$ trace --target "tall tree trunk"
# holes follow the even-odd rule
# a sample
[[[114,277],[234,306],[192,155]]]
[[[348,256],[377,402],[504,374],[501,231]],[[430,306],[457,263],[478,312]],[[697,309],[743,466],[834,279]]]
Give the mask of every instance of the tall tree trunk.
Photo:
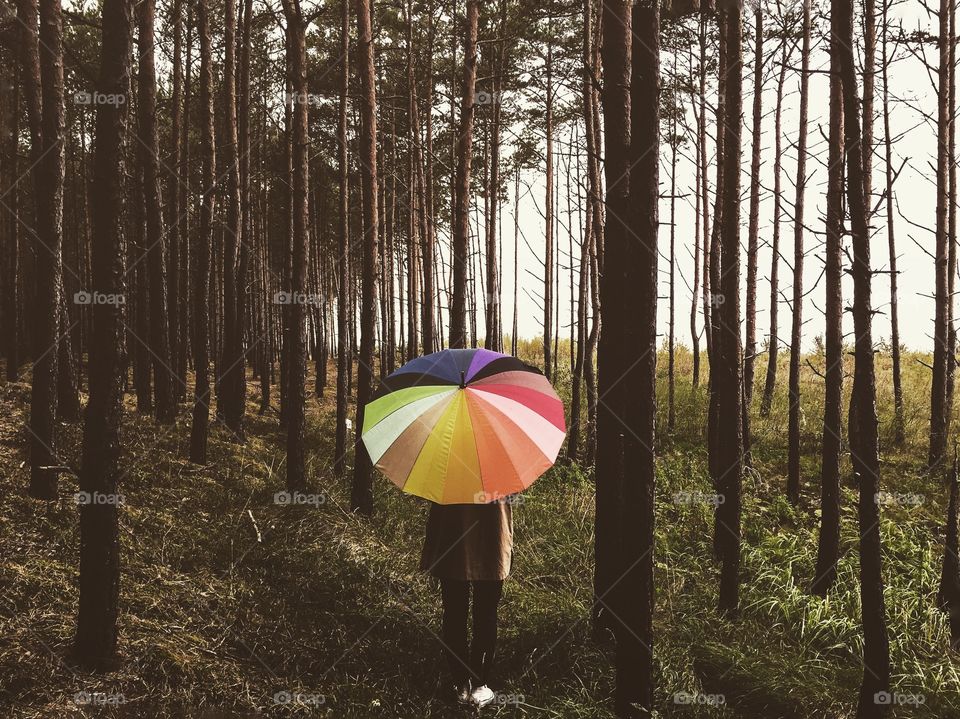
[[[757,2],[754,14],[755,24],[754,82],[750,183],[747,257],[745,338],[744,359],[744,440],[749,443],[749,414],[754,392],[755,361],[757,352],[756,343],[756,312],[759,226],[762,126],[763,64],[763,19],[762,4]]]
[[[200,71],[201,153],[202,171],[199,233],[194,241],[193,274],[193,347],[195,380],[194,403],[191,432],[190,461],[205,465],[207,455],[210,391],[209,368],[209,277],[215,203],[216,171],[211,40],[208,0],[198,0],[197,33],[200,40]]]
[[[237,440],[243,440],[243,421],[245,410],[245,383],[240,320],[238,313],[238,251],[243,240],[241,223],[237,112],[236,71],[236,0],[227,0],[224,6],[224,55],[221,110],[225,114],[223,154],[226,165],[224,190],[227,197],[223,241],[222,270],[223,294],[222,299],[223,335],[221,359],[218,371],[221,385],[218,389],[218,401],[223,403],[222,413],[226,426]],[[297,95],[297,105],[304,105],[304,113],[308,105],[305,84],[302,95]],[[302,314],[303,308],[292,307],[293,312]],[[305,284],[299,288],[305,292]]]
[[[183,69],[182,65],[183,43],[182,0],[175,0],[173,4],[173,52],[170,143],[172,147],[166,174],[168,213],[168,228],[169,248],[167,269],[168,287],[166,312],[169,324],[169,363],[172,369],[174,403],[183,397],[186,379],[180,359],[181,354],[185,312],[182,306],[187,304],[187,297],[181,297],[180,290],[181,245],[186,239],[186,234],[181,236],[181,212],[185,210],[181,186],[186,180],[181,176],[186,174],[182,165],[182,136],[184,123],[183,102]]]
[[[477,269],[478,264],[481,264],[479,230],[479,219],[475,224],[477,230],[476,241],[478,249],[474,250],[475,235],[471,233],[469,237],[468,254],[469,259],[467,284],[468,292],[469,347],[473,348],[477,347],[478,339],[478,326],[477,322],[478,308],[476,293],[478,284]],[[479,208],[474,206],[474,215],[479,214]],[[479,281],[482,287],[482,277]]]
[[[586,191],[586,209],[584,229],[581,242],[577,296],[577,309],[576,322],[577,336],[571,400],[571,419],[567,452],[569,461],[576,462],[581,456],[583,388],[587,345],[587,304],[589,299],[590,259],[593,230],[593,188],[592,163],[593,128],[592,99],[593,13],[592,0],[584,0],[582,8],[582,95],[588,163]],[[580,166],[578,155],[578,171]],[[571,255],[571,268],[573,260]]]
[[[568,461],[575,462],[579,460],[582,431],[582,419],[584,367],[586,352],[587,326],[587,303],[588,299],[591,239],[593,231],[592,220],[592,209],[588,203],[584,230],[581,243],[576,302],[576,316],[574,323],[576,330],[576,350],[574,358],[570,416],[571,417],[567,448]],[[574,298],[571,292],[571,304]],[[571,252],[571,269],[573,259]]]
[[[139,64],[138,75],[138,147],[146,227],[146,255],[149,295],[149,342],[155,386],[155,410],[157,421],[171,424],[177,415],[170,352],[165,263],[165,235],[159,187],[159,144],[156,119],[157,115],[154,20],[155,16],[155,0],[143,0],[137,7]],[[146,342],[148,338],[142,337],[139,342]]]
[[[397,308],[399,317],[399,346],[402,357],[407,358],[407,342],[408,326],[405,319],[407,312],[407,304],[404,300],[407,273],[403,272],[400,266],[401,271],[397,272],[396,279]],[[396,190],[396,181],[392,179],[393,188]],[[398,172],[394,171],[392,174],[394,178]],[[394,235],[390,234],[391,242]],[[409,207],[409,202],[406,203]]]
[[[6,361],[6,380],[18,381],[21,353],[19,329],[21,300],[20,276],[19,195],[18,179],[20,174],[19,147],[21,106],[19,85],[15,66],[12,62],[9,68],[9,92],[4,96],[8,114],[8,124],[5,129],[9,131],[4,149],[7,158],[4,163],[3,192],[7,198],[4,216],[4,231],[6,239],[4,251],[7,258],[3,297],[3,315],[5,319],[4,354]],[[15,55],[19,48],[11,50],[11,55]]]
[[[434,313],[434,299],[436,292],[434,261],[435,245],[433,129],[434,70],[433,65],[433,54],[435,47],[433,4],[432,0],[427,5],[428,22],[427,65],[427,110],[425,114],[426,158],[424,164],[425,179],[424,206],[426,221],[426,230],[422,238],[421,254],[423,274],[421,309],[422,313],[421,326],[423,350],[426,354],[432,353],[436,348]]]
[[[344,475],[346,468],[348,395],[351,370],[351,346],[348,321],[348,296],[350,283],[349,260],[349,177],[347,133],[347,108],[349,85],[349,0],[341,0],[341,44],[340,89],[338,120],[339,199],[338,255],[337,266],[339,292],[337,300],[337,377],[335,451],[334,470],[339,475]]]
[[[112,665],[116,657],[120,571],[119,567],[118,490],[121,454],[120,431],[123,389],[121,355],[123,338],[122,307],[117,303],[97,303],[91,308],[93,334],[89,349],[89,397],[84,428],[80,489],[91,500],[80,507],[80,548],[79,599],[74,651],[80,663],[95,668]],[[118,296],[124,293],[125,260],[121,224],[123,197],[123,143],[127,114],[125,102],[97,104],[96,109],[96,142],[94,156],[94,186],[98,190],[92,194],[92,292]],[[104,0],[102,11],[102,35],[98,92],[105,96],[127,97],[131,61],[133,10],[130,0]]]
[[[418,176],[419,119],[414,62],[412,7],[412,0],[407,0],[406,7],[407,78],[408,90],[408,206],[407,246],[408,302],[408,337],[406,359],[411,360],[419,355],[420,320],[417,303],[420,298],[419,275],[419,252],[421,239],[419,235],[419,212],[422,199],[418,190],[417,176]]]
[[[950,3],[948,72],[949,100],[948,115],[950,119],[948,130],[947,162],[948,168],[948,218],[947,222],[949,242],[948,251],[948,305],[947,309],[948,335],[946,396],[947,434],[951,429],[953,414],[953,404],[957,363],[956,357],[957,331],[955,321],[955,287],[957,276],[957,198],[956,182],[957,178],[956,157],[956,31],[955,27],[956,3]]]
[[[724,206],[724,153],[726,110],[728,64],[726,59],[727,43],[723,41],[723,23],[718,14],[717,102],[715,112],[716,142],[716,174],[713,213],[714,219],[709,238],[711,260],[709,269],[710,289],[708,320],[711,325],[712,349],[709,355],[710,375],[707,426],[708,465],[714,485],[719,487],[722,475],[719,465],[720,450],[719,445],[720,404],[718,387],[714,380],[721,372],[718,364],[721,356],[719,335],[720,307],[726,300],[723,294],[721,283],[722,273],[726,271],[721,250],[722,213]],[[715,519],[714,551],[718,558],[722,555],[720,532],[722,525],[718,515]],[[723,510],[718,504],[714,509],[717,515],[722,514]]]
[[[958,488],[958,471],[957,460],[955,456],[949,476],[949,500],[941,575],[937,598],[937,606],[949,616],[951,635],[951,649],[955,651],[960,648],[960,560],[958,556],[959,545],[958,540],[958,502],[960,498]]]
[[[600,35],[602,23],[598,19],[590,19],[594,27],[586,29],[592,36],[591,43],[589,89],[585,111],[591,118],[587,127],[589,190],[589,197],[592,208],[592,232],[589,239],[589,284],[591,323],[584,355],[584,379],[588,417],[585,450],[585,461],[593,466],[596,452],[596,427],[598,398],[594,359],[598,343],[601,324],[599,281],[599,265],[604,239],[604,207],[600,165],[601,147],[600,115],[598,89],[592,78],[599,76],[600,68]],[[594,18],[598,17],[599,13],[590,12]],[[592,5],[593,0],[584,0]]]
[[[726,85],[728,74],[727,51],[728,47],[725,41],[723,19],[718,13],[718,52],[717,71],[718,77],[717,102],[715,114],[716,136],[716,186],[713,211],[714,221],[710,236],[710,291],[708,320],[711,325],[712,347],[709,357],[710,375],[707,427],[708,470],[718,494],[724,478],[720,465],[719,427],[721,420],[719,378],[723,371],[721,367],[722,355],[720,332],[720,308],[726,301],[723,291],[721,278],[727,269],[723,264],[725,258],[721,251],[723,222],[725,172],[724,167],[724,154],[727,90]],[[724,550],[725,532],[722,516],[726,510],[723,505],[717,504],[714,509],[715,514],[714,533],[714,553],[717,558],[722,558]],[[733,421],[734,417],[727,417],[723,421]],[[738,414],[735,419],[740,422],[742,418]]]
[[[520,168],[518,167],[515,172],[514,193],[514,251],[513,274],[514,279],[513,288],[513,311],[511,335],[511,354],[516,356],[517,352],[518,336],[518,283],[519,271],[518,256],[519,234],[519,203],[520,197],[519,188]]]
[[[152,360],[149,346],[144,338],[149,338],[150,330],[148,273],[144,257],[146,253],[146,218],[143,199],[142,168],[140,162],[140,155],[136,148],[130,147],[133,170],[132,174],[136,179],[133,184],[134,196],[129,212],[133,251],[128,258],[128,272],[132,273],[134,285],[133,298],[133,329],[128,328],[126,342],[132,347],[133,373],[137,412],[142,415],[151,415],[153,411]]]
[[[868,215],[867,219],[869,227],[872,217],[871,204],[872,182],[873,138],[874,116],[873,112],[875,87],[876,25],[876,0],[862,0],[863,18],[862,56],[863,74],[862,121],[862,146],[864,181],[864,193]]]
[[[54,409],[55,420],[74,421],[79,420],[80,408],[76,370],[70,337],[70,327],[66,305],[62,266],[63,225],[64,150],[65,127],[62,8],[59,4],[39,2],[39,54],[41,85],[43,156],[42,161],[44,180],[43,194],[34,204],[45,217],[38,222],[39,237],[45,247],[38,252],[47,255],[38,266],[37,289],[37,310],[43,314],[48,300],[53,314],[54,342],[45,346],[59,356],[55,359],[56,397]],[[45,278],[52,272],[56,275],[52,298],[46,299]],[[57,438],[55,429],[52,438]],[[57,445],[51,443],[51,450]],[[41,318],[40,326],[46,319]]]
[[[606,363],[600,368],[601,395],[609,399],[616,395],[606,420],[600,442],[602,455],[617,462],[604,470],[613,471],[620,486],[618,574],[620,578],[613,604],[619,619],[616,626],[616,710],[619,717],[649,716],[653,707],[654,530],[656,391],[656,336],[658,261],[658,211],[660,107],[660,13],[658,0],[639,0],[632,8],[632,26],[626,25],[636,39],[628,53],[632,67],[628,109],[630,113],[629,182],[630,214],[621,217],[630,224],[630,231],[610,240],[606,250],[608,263],[600,284],[610,322],[604,322],[604,335],[620,342],[616,368]],[[616,393],[609,392],[620,379]]]
[[[610,260],[611,266],[620,270],[615,274],[604,273],[601,277],[600,288],[603,306],[607,309],[598,355],[599,391],[602,396],[610,383],[623,376],[625,365],[624,316],[615,317],[614,312],[625,309],[622,273],[626,270],[622,254],[629,246],[628,232],[623,220],[631,213],[629,150],[631,145],[631,3],[626,0],[602,3],[602,67],[605,80],[602,87],[605,150],[606,210],[617,219],[606,229],[605,242],[614,259]],[[598,408],[596,464],[596,510],[594,540],[594,600],[593,615],[594,631],[615,630],[616,623],[609,608],[613,597],[609,596],[618,576],[619,522],[623,467],[620,418],[615,412],[621,407],[618,398],[624,393],[618,392]]]
[[[826,348],[825,391],[821,461],[821,515],[816,568],[811,590],[814,594],[825,597],[836,579],[839,556],[840,516],[840,483],[842,440],[842,394],[843,372],[842,289],[843,187],[844,127],[842,85],[839,75],[838,38],[832,34],[830,50],[830,79],[827,204],[826,211],[826,329],[825,336]]]
[[[833,35],[837,37],[843,93],[847,171],[847,189],[852,232],[854,345],[855,359],[853,398],[855,410],[851,410],[849,420],[855,422],[857,431],[850,431],[853,468],[859,483],[860,576],[862,613],[864,630],[864,674],[859,696],[857,715],[860,719],[871,719],[889,714],[887,706],[875,703],[875,694],[890,689],[890,663],[884,604],[878,503],[876,503],[880,474],[874,357],[872,337],[872,323],[870,247],[862,159],[857,78],[853,49],[853,0],[832,0]]]
[[[939,11],[939,82],[938,100],[936,186],[935,308],[933,368],[931,390],[931,409],[928,462],[931,468],[939,465],[944,457],[947,445],[948,424],[947,387],[948,365],[951,360],[949,350],[950,301],[949,292],[949,256],[951,239],[949,233],[949,174],[948,169],[949,155],[950,95],[949,75],[950,51],[948,43],[950,0],[941,0]]]
[[[179,387],[179,399],[185,399],[187,391],[187,370],[191,360],[192,348],[192,319],[187,300],[192,302],[191,285],[192,254],[190,250],[190,215],[191,189],[193,185],[191,173],[186,169],[191,166],[190,117],[193,77],[193,65],[194,3],[187,3],[187,25],[186,29],[183,110],[180,135],[180,145],[182,149],[182,160],[177,171],[181,179],[178,185],[180,196],[179,204],[183,209],[178,215],[181,250],[181,266],[179,272],[179,296],[185,300],[179,303],[178,309],[180,330],[182,334],[177,359],[177,372],[182,381]]]
[[[281,288],[289,288],[292,283],[293,200],[292,193],[294,178],[293,155],[293,95],[289,53],[285,57],[285,93],[286,99],[284,103],[284,155],[286,163],[286,181],[282,191],[282,205],[284,225],[280,255],[282,271]],[[291,303],[281,303],[279,308],[280,316],[280,401],[281,405],[279,423],[281,429],[286,429],[288,403],[288,367],[291,326]]]
[[[740,516],[743,452],[742,417],[742,363],[740,337],[740,190],[742,87],[742,54],[741,3],[737,0],[720,12],[721,40],[725,47],[724,120],[723,126],[722,181],[718,189],[722,194],[722,211],[717,219],[721,224],[721,290],[724,301],[718,305],[718,333],[714,339],[719,355],[718,374],[711,384],[717,386],[719,415],[724,419],[717,428],[719,481],[717,490],[725,498],[716,519],[724,527],[720,544],[722,563],[719,594],[719,608],[731,614],[737,612],[739,597],[740,542],[741,527]]]
[[[899,331],[898,300],[898,262],[895,233],[893,191],[894,171],[892,165],[892,146],[890,122],[888,67],[890,60],[887,43],[890,26],[888,14],[889,8],[889,0],[883,0],[882,64],[883,96],[884,147],[885,157],[885,184],[886,224],[888,244],[890,279],[890,300],[891,350],[895,414],[894,422],[896,444],[902,444],[905,440],[905,423],[901,365],[901,347]]]
[[[291,0],[284,0],[283,6],[286,23],[286,46],[293,102],[292,139],[293,184],[291,197],[293,229],[289,264],[290,272],[287,310],[289,314],[288,341],[285,346],[287,372],[286,409],[287,490],[291,492],[304,490],[306,486],[304,437],[305,427],[305,391],[307,352],[305,332],[305,314],[307,291],[309,206],[308,167],[308,91],[306,69],[305,21],[298,6]]]
[[[393,300],[398,289],[402,290],[402,286],[395,288],[395,278],[402,280],[402,273],[394,273],[395,253],[397,189],[397,159],[395,127],[394,118],[391,124],[391,161],[393,169],[389,174],[389,184],[381,171],[381,183],[384,187],[384,201],[381,214],[383,218],[383,245],[380,254],[383,259],[383,283],[381,295],[381,306],[385,315],[381,320],[381,325],[387,330],[383,333],[381,354],[387,361],[380,369],[380,377],[385,376],[393,372],[396,367],[397,339],[396,304]],[[386,199],[389,186],[389,204]],[[395,110],[392,115],[395,119]]]
[[[362,300],[361,305],[360,348],[357,382],[357,416],[355,432],[355,456],[351,503],[352,509],[366,515],[373,514],[373,478],[371,461],[361,438],[365,405],[369,401],[373,391],[377,290],[378,213],[377,208],[377,115],[376,76],[370,0],[354,0],[357,19],[357,57],[360,86],[361,139],[360,150],[363,184]]]
[[[258,189],[258,207],[260,216],[257,226],[259,259],[255,266],[255,271],[259,276],[259,286],[262,298],[260,315],[263,340],[260,346],[261,398],[260,415],[264,415],[271,407],[272,384],[274,380],[275,334],[274,303],[270,301],[272,287],[270,281],[272,274],[268,270],[270,257],[269,246],[270,234],[267,230],[267,219],[270,215],[269,197],[265,182],[260,182]],[[267,112],[264,106],[260,127],[260,138],[266,136]],[[258,156],[259,171],[262,176],[265,163],[264,151],[259,151]]]
[[[707,151],[706,88],[707,66],[707,14],[701,14],[699,20],[699,108],[697,115],[698,131],[698,140],[697,144],[699,171],[701,179],[702,227],[703,257],[703,300],[704,332],[708,358],[712,354],[713,325],[711,313],[711,279],[712,275],[710,237],[709,185]]]
[[[80,419],[81,411],[79,392],[79,378],[76,355],[72,347],[73,341],[70,335],[75,331],[77,323],[71,324],[67,305],[66,292],[61,272],[61,283],[58,293],[59,335],[59,348],[57,386],[57,416],[58,420],[69,422],[75,422]]]
[[[777,85],[774,128],[774,206],[771,267],[770,272],[770,328],[768,338],[768,356],[764,392],[761,405],[761,415],[765,417],[770,413],[777,377],[779,346],[778,329],[779,289],[780,235],[781,231],[782,201],[781,181],[782,175],[782,114],[785,79],[790,56],[785,41],[782,46],[780,61],[781,66]]]
[[[543,336],[544,372],[548,380],[552,378],[553,366],[552,354],[553,342],[552,336],[554,319],[554,202],[553,133],[553,73],[552,17],[547,29],[548,47],[546,59],[546,77],[545,122],[546,134],[545,191],[545,242],[544,251]]]
[[[799,504],[801,482],[800,471],[800,364],[803,312],[804,204],[806,181],[807,139],[809,92],[809,68],[811,33],[811,0],[804,0],[803,11],[800,92],[800,116],[798,129],[796,191],[794,210],[794,253],[792,311],[792,323],[789,374],[788,463],[787,494],[789,501],[794,504]]]
[[[673,432],[676,424],[675,407],[675,288],[676,262],[675,251],[676,229],[676,186],[677,152],[678,139],[675,113],[671,118],[670,145],[671,149],[670,162],[670,219],[669,242],[669,275],[668,344],[668,431]],[[673,76],[674,80],[673,96],[678,98],[678,90],[676,82],[676,56],[674,56]]]
[[[457,72],[458,66],[458,40],[460,27],[457,23],[459,0],[450,0],[449,45],[450,58],[449,91],[449,126],[450,206],[450,257],[446,269],[440,270],[443,281],[443,291],[448,309],[448,322],[452,326],[456,323],[463,327],[461,346],[466,346],[466,287],[463,291],[462,310],[458,307],[457,312],[463,315],[463,320],[454,320],[454,306],[462,304],[456,300],[455,279],[458,272],[454,266],[461,261],[457,257],[460,246],[458,231],[459,216],[458,193],[459,183],[459,141],[463,139],[460,128],[457,124],[457,90],[463,91],[463,86],[458,88]],[[469,248],[469,229],[465,229],[468,238],[463,242],[462,262],[466,263],[466,254]],[[438,317],[441,323],[440,332],[443,336],[442,319],[442,298],[438,292]],[[447,346],[453,347],[453,334],[448,330]],[[467,30],[463,29],[464,42],[468,42]],[[475,90],[476,76],[474,71],[473,84]],[[462,72],[466,72],[468,68],[465,62]],[[464,215],[469,214],[469,205]],[[468,21],[469,15],[465,17],[464,22]],[[466,276],[466,266],[462,270]],[[445,343],[441,340],[441,348]],[[471,157],[471,151],[466,154]],[[468,223],[465,217],[464,224]]]
[[[490,143],[488,195],[489,199],[489,212],[486,218],[486,287],[485,318],[486,322],[484,347],[494,351],[502,351],[501,340],[502,333],[500,321],[501,295],[499,269],[498,227],[500,212],[501,96],[505,58],[506,8],[506,0],[500,0],[499,7],[500,18],[497,31],[498,35],[492,66],[493,78],[490,111]]]
[[[215,420],[222,423],[225,402],[220,399],[223,386],[222,339],[223,326],[222,303],[223,289],[222,262],[216,262],[223,257],[224,227],[220,221],[223,215],[222,209],[215,218],[217,222],[214,228],[211,255],[210,279],[211,287],[209,301],[211,356],[213,375],[213,395],[219,399],[214,407]],[[218,172],[215,177],[218,195],[222,189],[222,175]],[[218,101],[214,99],[215,109]],[[218,160],[222,160],[222,151]]]
[[[39,29],[37,0],[17,0],[17,13],[21,28],[20,46],[23,72],[22,76],[31,140],[30,158],[36,210],[36,247],[34,252],[35,286],[32,296],[35,304],[31,319],[33,346],[30,423],[30,496],[40,499],[56,499],[58,487],[56,443],[57,389],[60,312],[62,216],[62,189],[64,169],[63,136],[64,125],[63,104],[62,28],[59,5],[50,0],[40,3]]]
[[[252,0],[243,0],[243,15],[240,48],[240,66],[238,88],[239,97],[237,109],[240,195],[240,235],[237,270],[236,316],[237,334],[235,340],[237,352],[236,360],[237,366],[233,368],[236,375],[234,418],[239,414],[241,431],[246,409],[246,372],[247,354],[251,349],[244,340],[245,333],[252,324],[248,322],[249,270],[251,248],[255,247],[251,202],[251,188],[250,165],[251,155],[250,138],[250,97],[251,89],[250,72],[251,60]],[[326,364],[322,368],[321,375],[325,376]]]
[[[464,58],[460,122],[456,138],[456,179],[454,185],[455,201],[452,252],[453,283],[450,313],[449,346],[454,349],[467,347],[467,279],[469,256],[469,226],[470,186],[477,65],[477,47],[479,0],[467,0],[464,28]]]
[[[697,130],[694,141],[694,171],[695,175],[694,200],[694,231],[693,280],[691,292],[690,326],[692,357],[692,385],[695,389],[700,387],[700,334],[697,328],[697,318],[701,280],[701,248],[703,244],[701,237],[701,216],[702,184],[703,180],[701,172],[700,151],[699,114],[696,110],[696,106],[692,101],[697,126]],[[693,52],[691,47],[689,55],[689,60],[691,71],[693,67]]]

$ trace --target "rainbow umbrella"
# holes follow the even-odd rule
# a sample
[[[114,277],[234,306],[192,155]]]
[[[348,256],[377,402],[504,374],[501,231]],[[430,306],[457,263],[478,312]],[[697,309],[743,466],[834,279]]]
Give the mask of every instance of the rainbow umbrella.
[[[364,408],[362,439],[375,466],[405,492],[442,504],[467,504],[492,502],[524,490],[554,463],[565,436],[564,407],[549,382],[539,370],[514,357],[484,349],[445,350],[412,360],[383,380],[372,401]]]

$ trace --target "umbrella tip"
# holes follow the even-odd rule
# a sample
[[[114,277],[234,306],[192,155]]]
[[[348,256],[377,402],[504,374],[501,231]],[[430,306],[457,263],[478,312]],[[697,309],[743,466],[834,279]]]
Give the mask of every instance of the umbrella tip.
[[[466,385],[465,378],[465,373],[464,371],[460,371],[460,381],[459,388],[464,389]]]

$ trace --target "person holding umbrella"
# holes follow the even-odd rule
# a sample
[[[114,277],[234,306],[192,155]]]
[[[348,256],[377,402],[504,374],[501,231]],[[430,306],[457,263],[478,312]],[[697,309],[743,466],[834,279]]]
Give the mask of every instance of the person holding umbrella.
[[[497,610],[504,582],[511,570],[513,541],[512,499],[552,466],[565,438],[564,406],[540,370],[510,356],[484,349],[445,350],[413,360],[385,378],[364,411],[362,437],[373,464],[405,492],[431,500],[420,567],[440,580],[442,604],[442,643],[452,681],[460,699],[484,707],[496,698],[489,686],[497,640]],[[473,599],[472,643],[467,641],[470,595]]]
[[[442,641],[451,681],[460,700],[464,702],[471,701],[481,708],[493,701],[496,696],[489,686],[497,640],[497,610],[502,595],[503,583],[510,571],[513,545],[513,520],[510,498],[486,504],[431,505],[428,517],[420,568],[439,579],[442,602]],[[468,611],[471,592],[473,601],[472,638],[468,648]]]

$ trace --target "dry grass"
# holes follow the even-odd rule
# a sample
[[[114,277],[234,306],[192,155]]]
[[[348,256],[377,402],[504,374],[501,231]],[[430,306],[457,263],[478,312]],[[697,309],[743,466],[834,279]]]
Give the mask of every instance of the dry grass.
[[[255,386],[250,384],[247,444],[235,445],[220,427],[211,432],[210,465],[198,469],[185,461],[189,430],[188,411],[169,429],[137,415],[131,400],[123,432],[127,472],[123,480],[121,669],[96,677],[76,669],[68,657],[76,608],[77,519],[74,476],[62,477],[60,501],[48,506],[26,498],[26,415],[28,384],[0,385],[0,568],[0,716],[235,717],[249,716],[426,717],[463,716],[446,702],[439,686],[439,605],[433,581],[416,571],[424,508],[383,481],[376,484],[377,516],[368,521],[346,511],[350,488],[331,472],[332,402],[310,400],[308,430],[310,491],[322,496],[319,506],[285,507],[274,504],[274,493],[283,490],[283,444],[275,416],[256,416]],[[711,508],[672,502],[675,491],[710,491],[704,466],[703,431],[704,392],[682,379],[678,387],[678,428],[672,436],[661,430],[658,514],[658,699],[662,716],[850,717],[860,675],[854,488],[844,487],[843,557],[837,589],[826,602],[806,594],[815,555],[817,480],[822,383],[808,367],[804,374],[804,493],[800,509],[784,502],[785,367],[773,415],[756,423],[755,470],[746,480],[743,613],[735,625],[714,614],[717,569],[710,555]],[[592,481],[573,467],[556,467],[527,494],[517,513],[517,556],[503,605],[499,688],[510,701],[488,713],[499,716],[606,717],[612,685],[609,649],[590,637]],[[929,378],[915,356],[906,360],[908,439],[904,448],[891,447],[889,371],[880,355],[878,404],[884,423],[884,484],[889,490],[922,496],[921,506],[884,507],[885,577],[897,690],[925,695],[922,708],[901,710],[898,716],[960,717],[956,658],[948,656],[944,618],[932,609],[939,564],[944,496],[941,480],[922,471]],[[725,708],[676,704],[677,692],[725,695]],[[74,466],[79,460],[79,426],[63,426],[63,458]],[[122,696],[116,707],[77,704],[77,691]],[[277,692],[302,693],[305,704],[277,704]],[[690,355],[678,354],[678,377],[689,378]],[[558,383],[563,391],[568,368],[562,366]]]

